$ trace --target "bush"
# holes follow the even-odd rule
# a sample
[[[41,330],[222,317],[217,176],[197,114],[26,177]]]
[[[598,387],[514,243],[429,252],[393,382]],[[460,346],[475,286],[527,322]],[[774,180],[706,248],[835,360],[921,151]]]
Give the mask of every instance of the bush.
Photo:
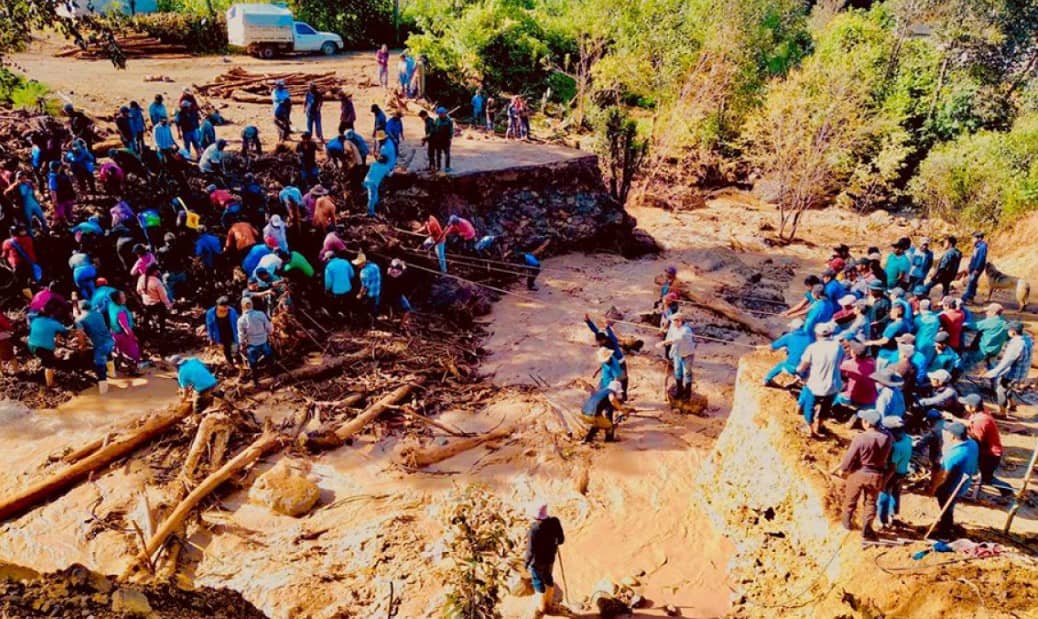
[[[228,44],[225,17],[221,12],[212,17],[197,14],[181,13],[155,13],[153,14],[140,14],[130,18],[127,23],[128,27],[158,38],[165,43],[185,45],[192,53],[220,53],[226,51]]]
[[[990,229],[999,224],[1005,225],[1023,214],[1038,209],[1038,112],[1019,118],[1008,133],[981,131],[934,148],[920,166],[918,174],[909,185],[914,199],[931,213],[965,225]]]

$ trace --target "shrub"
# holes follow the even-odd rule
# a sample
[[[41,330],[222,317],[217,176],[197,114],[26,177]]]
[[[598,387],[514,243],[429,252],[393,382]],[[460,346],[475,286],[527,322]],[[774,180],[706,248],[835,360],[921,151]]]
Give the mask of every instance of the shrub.
[[[982,131],[936,147],[922,163],[910,186],[911,196],[931,213],[965,225],[991,229],[999,224],[1005,225],[1023,214],[1038,209],[1038,112],[1019,118],[1008,133]]]
[[[153,14],[140,14],[130,18],[127,23],[128,27],[158,38],[166,43],[184,45],[193,53],[220,53],[226,50],[228,46],[225,16],[219,12],[215,16],[187,13],[155,13]]]

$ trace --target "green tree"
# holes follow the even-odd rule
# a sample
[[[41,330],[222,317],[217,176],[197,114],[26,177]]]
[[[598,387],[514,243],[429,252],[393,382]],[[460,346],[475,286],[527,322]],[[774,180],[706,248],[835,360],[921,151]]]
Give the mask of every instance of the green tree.
[[[0,5],[0,66],[6,64],[7,54],[22,49],[30,39],[33,31],[48,28],[53,28],[78,45],[85,46],[90,39],[108,42],[111,48],[111,59],[117,67],[125,67],[125,58],[114,42],[114,33],[102,16],[87,15],[73,20],[58,13],[59,8],[65,6],[65,0],[4,0]]]
[[[607,108],[601,125],[598,149],[606,175],[610,193],[621,205],[626,204],[634,178],[641,169],[648,153],[648,140],[639,139],[636,122],[618,107]]]

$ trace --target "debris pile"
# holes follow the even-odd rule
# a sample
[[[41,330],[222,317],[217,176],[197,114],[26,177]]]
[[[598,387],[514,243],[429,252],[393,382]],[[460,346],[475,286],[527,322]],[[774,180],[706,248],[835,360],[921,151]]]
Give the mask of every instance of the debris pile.
[[[339,90],[344,81],[333,72],[315,73],[292,72],[288,73],[252,73],[240,67],[235,67],[217,77],[211,82],[194,86],[200,94],[213,97],[228,98],[240,102],[270,104],[270,92],[277,80],[284,81],[286,87],[296,100],[301,100],[311,82],[316,84],[325,95],[333,94]]]
[[[73,46],[64,48],[56,53],[55,57],[70,57],[93,60],[110,58],[110,50],[114,47],[118,47],[126,58],[139,58],[144,57],[162,59],[184,59],[193,57],[184,45],[165,43],[158,38],[143,34],[130,34],[116,37],[113,41],[101,41],[89,43],[85,47]]]
[[[45,575],[35,575],[26,570],[5,566],[1,570],[14,573],[0,581],[0,616],[26,619],[48,617],[95,617],[99,619],[112,619],[130,616],[144,616],[158,618],[205,617],[216,619],[261,619],[266,616],[233,590],[201,587],[191,591],[183,590],[171,584],[159,584],[129,588],[120,587],[113,578],[97,574],[76,563],[63,570]]]

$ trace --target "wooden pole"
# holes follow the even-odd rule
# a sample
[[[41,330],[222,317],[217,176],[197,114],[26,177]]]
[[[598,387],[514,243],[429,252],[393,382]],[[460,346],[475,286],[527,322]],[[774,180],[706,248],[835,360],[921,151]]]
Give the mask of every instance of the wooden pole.
[[[407,449],[401,452],[400,457],[404,465],[413,468],[420,468],[443,461],[461,453],[491,441],[505,438],[512,434],[514,428],[510,426],[480,436],[461,438],[449,442],[443,446],[436,445],[426,448]]]
[[[407,383],[402,385],[369,407],[354,419],[341,425],[334,433],[338,439],[344,442],[363,429],[368,424],[392,406],[405,398],[421,383],[421,379],[410,378]]]
[[[1033,475],[1036,463],[1038,460],[1038,441],[1037,440],[1021,487],[1017,493],[1012,507],[1009,512],[1003,532],[1008,535],[1013,521],[1022,504],[1023,499]]]
[[[253,463],[266,453],[282,444],[283,436],[273,432],[265,432],[260,437],[219,469],[205,478],[198,486],[181,501],[167,517],[148,541],[144,548],[137,558],[137,562],[147,562],[164,543],[171,533],[180,526],[193,508],[229,478]]]
[[[86,477],[91,473],[126,455],[190,415],[192,410],[191,402],[181,402],[171,409],[146,421],[142,426],[122,437],[118,437],[106,446],[48,478],[38,482],[11,497],[0,500],[0,521],[5,521],[22,514],[47,500],[57,496]]]
[[[963,475],[953,492],[943,506],[940,512],[925,534],[923,539],[928,539],[939,523],[945,513],[957,498],[960,491],[963,485],[972,476]]]

